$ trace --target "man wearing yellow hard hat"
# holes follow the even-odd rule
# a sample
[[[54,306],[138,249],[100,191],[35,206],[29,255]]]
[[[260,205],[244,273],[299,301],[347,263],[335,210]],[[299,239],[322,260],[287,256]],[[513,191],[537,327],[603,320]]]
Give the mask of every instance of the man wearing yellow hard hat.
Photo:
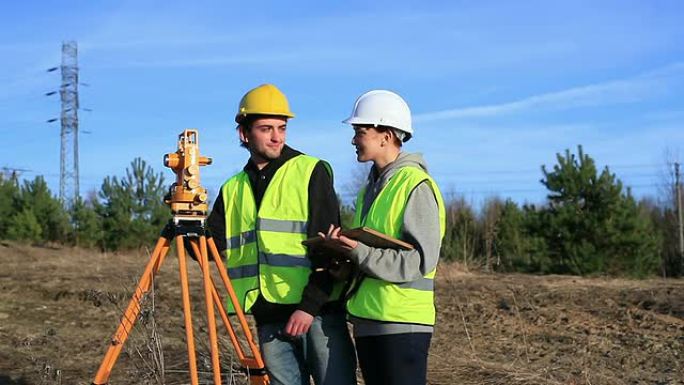
[[[330,257],[318,251],[305,249],[302,241],[326,230],[330,223],[340,224],[338,201],[333,187],[332,170],[326,162],[304,154],[286,145],[288,119],[293,118],[286,96],[275,85],[265,84],[248,91],[241,100],[235,119],[241,146],[249,150],[250,156],[242,171],[228,179],[223,185],[208,220],[209,226],[219,249],[227,259],[228,272],[243,309],[254,316],[261,348],[272,384],[296,385],[309,384],[310,375],[317,385],[356,384],[354,349],[346,325],[342,292],[344,283],[335,280],[328,271]]]

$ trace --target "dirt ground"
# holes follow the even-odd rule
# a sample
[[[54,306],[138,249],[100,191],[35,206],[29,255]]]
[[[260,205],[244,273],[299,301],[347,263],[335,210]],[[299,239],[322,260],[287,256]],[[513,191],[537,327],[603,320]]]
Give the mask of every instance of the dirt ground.
[[[430,384],[589,384],[684,384],[684,280],[643,280],[467,273],[455,265],[443,264],[438,272],[437,289],[438,321],[430,353],[428,378]],[[90,384],[130,295],[148,259],[147,253],[107,254],[67,248],[31,247],[5,243],[0,245],[0,385]],[[189,384],[176,258],[172,253],[165,263],[156,281],[154,296],[147,297],[142,315],[111,376],[111,384]],[[210,369],[202,317],[203,303],[197,266],[193,262],[191,272],[200,368],[203,383],[210,383]],[[231,371],[231,348],[222,335],[223,361],[227,375],[225,383],[246,384],[244,377]]]

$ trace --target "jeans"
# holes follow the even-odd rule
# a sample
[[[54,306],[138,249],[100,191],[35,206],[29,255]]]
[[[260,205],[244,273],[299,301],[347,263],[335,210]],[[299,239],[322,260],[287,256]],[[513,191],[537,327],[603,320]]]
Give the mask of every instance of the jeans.
[[[344,313],[319,315],[315,317],[309,330],[306,334],[296,337],[286,336],[283,331],[286,323],[274,323],[261,325],[257,328],[259,342],[266,366],[272,385],[310,385],[310,375],[316,385],[356,385],[356,359],[353,345],[348,331]]]
[[[406,333],[399,334],[359,337],[355,338],[360,367],[366,385],[426,385],[427,359],[432,333]]]

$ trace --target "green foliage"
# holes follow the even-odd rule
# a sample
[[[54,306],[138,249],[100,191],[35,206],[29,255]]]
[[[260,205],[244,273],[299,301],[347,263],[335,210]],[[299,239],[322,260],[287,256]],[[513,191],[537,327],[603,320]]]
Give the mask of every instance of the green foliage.
[[[612,275],[623,273],[637,277],[642,277],[657,273],[661,262],[659,253],[662,240],[662,234],[656,231],[655,225],[651,219],[647,210],[636,201],[628,189],[617,218],[612,229],[611,238],[614,258],[609,271]]]
[[[101,242],[103,237],[102,230],[102,222],[95,209],[94,200],[86,201],[79,197],[74,201],[70,210],[71,224],[71,231],[69,239],[72,244],[78,246],[92,248],[98,246]]]
[[[124,178],[110,177],[105,178],[100,192],[87,200],[77,198],[66,211],[60,201],[52,196],[44,179],[40,175],[31,181],[26,181],[20,186],[15,178],[8,180],[0,177],[0,238],[37,242],[41,241],[58,242],[86,247],[98,247],[110,249],[133,248],[152,244],[170,217],[169,209],[163,202],[165,191],[163,174],[158,174],[142,160],[138,158],[131,163]]]
[[[497,266],[497,270],[510,271],[535,272],[543,271],[549,263],[545,242],[538,234],[538,228],[535,227],[538,222],[537,218],[538,214],[534,206],[525,206],[521,208],[509,198],[500,207],[500,211],[495,231],[494,246],[495,252],[501,262]]]
[[[676,242],[675,212],[672,205],[663,206],[647,201],[638,202],[607,167],[598,173],[594,160],[579,147],[577,153],[557,154],[557,163],[551,171],[542,166],[543,177],[541,181],[548,190],[548,201],[541,206],[527,205],[520,207],[511,200],[489,199],[478,213],[462,196],[447,201],[447,227],[441,250],[442,258],[461,262],[466,266],[483,266],[488,270],[513,271],[540,273],[602,274],[645,276],[662,271],[665,276],[680,275],[681,261]],[[98,247],[111,250],[151,246],[170,217],[170,209],[162,202],[166,191],[163,175],[157,173],[139,157],[132,161],[123,178],[105,177],[99,192],[86,200],[76,199],[67,212],[51,194],[42,176],[19,184],[16,178],[7,179],[0,177],[0,238],[37,242],[61,242],[86,247]],[[344,228],[352,227],[354,204],[341,207],[341,221]],[[362,185],[361,173],[357,172],[357,184]]]
[[[152,168],[142,159],[136,158],[126,170],[126,176],[120,179],[116,177],[106,177],[103,183],[99,195],[101,202],[96,205],[96,211],[101,218],[103,231],[102,246],[107,249],[135,248],[152,244],[170,217],[169,209],[163,202],[165,191],[163,173],[156,174]]]
[[[19,194],[19,190],[16,179],[5,179],[0,173],[0,239],[8,238],[8,232],[13,225],[13,217],[16,213],[15,204]]]
[[[26,208],[13,216],[13,225],[8,229],[7,238],[14,240],[18,240],[34,242],[42,240],[42,228],[36,216],[31,208]]]
[[[655,226],[655,234],[660,236],[661,272],[664,277],[676,277],[684,275],[684,256],[681,255],[679,249],[679,235],[676,186],[674,178],[669,183],[672,187],[672,191],[665,191],[664,198],[662,201],[658,202],[645,198],[641,200],[638,204],[640,210],[644,215],[648,216]]]
[[[43,240],[55,242],[64,241],[69,229],[69,222],[68,217],[62,205],[58,199],[52,196],[47,184],[42,176],[38,176],[32,181],[24,181],[16,205],[16,211],[22,211],[31,210],[34,214],[37,221],[40,226]]]
[[[657,255],[657,240],[652,237],[653,229],[651,222],[638,212],[636,203],[630,193],[622,191],[622,183],[606,168],[599,174],[592,158],[585,154],[579,145],[577,156],[566,149],[565,155],[557,154],[557,163],[551,172],[542,167],[544,178],[541,182],[549,189],[548,206],[541,210],[537,229],[546,241],[552,261],[551,272],[583,274],[627,272],[634,275],[641,275],[653,273],[658,260]]]
[[[524,257],[526,252],[524,220],[524,214],[516,204],[510,200],[507,200],[500,209],[495,242],[497,255],[500,256],[502,268],[506,270],[512,270],[516,267],[527,262]]]
[[[636,202],[629,190],[624,191],[621,181],[607,168],[598,173],[593,159],[579,147],[577,155],[567,152],[557,155],[557,164],[550,171],[542,167],[544,177],[541,181],[549,190],[547,202],[543,206],[526,205],[521,208],[510,200],[488,199],[478,214],[461,197],[447,202],[447,229],[442,248],[442,258],[483,266],[487,270],[516,271],[539,273],[604,274],[618,275],[645,276],[659,272],[664,233],[655,226],[653,208]]]
[[[444,239],[442,244],[441,255],[443,259],[450,260],[459,261],[467,266],[472,263],[476,255],[476,246],[481,236],[478,231],[478,225],[475,214],[471,206],[467,203],[463,197],[450,200],[447,204],[446,211],[447,227]]]
[[[70,228],[68,218],[60,202],[52,196],[42,176],[37,176],[33,181],[24,181],[21,187],[15,178],[7,180],[0,178],[0,238],[6,238],[18,240],[61,242],[65,240],[65,236]]]
[[[480,216],[482,239],[481,244],[482,252],[484,259],[484,269],[491,272],[495,266],[501,266],[501,259],[498,250],[497,240],[500,229],[500,222],[504,203],[499,197],[494,197],[486,200]]]
[[[543,215],[543,210],[533,205],[524,205],[522,209],[523,213],[523,221],[525,252],[516,265],[518,271],[540,273],[547,273],[552,271],[553,260],[550,256],[550,252],[546,240],[543,236],[544,232],[544,224],[541,218]]]
[[[489,198],[478,214],[461,196],[460,197],[447,202],[447,228],[441,251],[442,258],[460,261],[467,265],[481,266],[487,271],[509,271],[536,272],[549,271],[548,266],[551,265],[545,241],[540,235],[539,213],[534,206],[526,206],[521,209],[516,203],[509,199],[504,201],[498,198]]]

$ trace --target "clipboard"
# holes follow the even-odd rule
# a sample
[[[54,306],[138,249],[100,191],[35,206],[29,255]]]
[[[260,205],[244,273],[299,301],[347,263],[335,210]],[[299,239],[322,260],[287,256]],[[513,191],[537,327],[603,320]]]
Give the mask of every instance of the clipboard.
[[[410,250],[415,249],[411,244],[387,235],[368,227],[359,227],[351,229],[341,230],[340,234],[363,243],[366,245],[377,248],[386,248],[404,250]],[[313,237],[302,241],[302,244],[306,246],[319,246],[326,247],[326,241],[319,237]]]

